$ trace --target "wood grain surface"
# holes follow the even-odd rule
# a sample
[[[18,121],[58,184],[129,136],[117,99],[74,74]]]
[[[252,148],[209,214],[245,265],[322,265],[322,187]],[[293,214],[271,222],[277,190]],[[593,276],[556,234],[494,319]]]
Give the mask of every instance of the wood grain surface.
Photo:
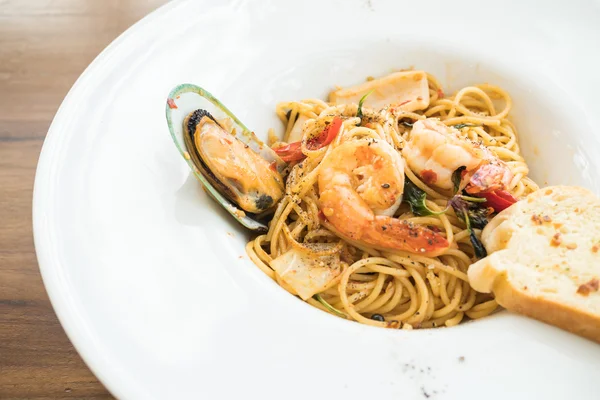
[[[0,399],[17,398],[113,398],[109,393],[87,368],[67,338],[54,313],[42,283],[35,255],[32,236],[31,203],[35,170],[42,143],[51,121],[64,96],[80,74],[102,49],[132,24],[167,0],[0,0]]]

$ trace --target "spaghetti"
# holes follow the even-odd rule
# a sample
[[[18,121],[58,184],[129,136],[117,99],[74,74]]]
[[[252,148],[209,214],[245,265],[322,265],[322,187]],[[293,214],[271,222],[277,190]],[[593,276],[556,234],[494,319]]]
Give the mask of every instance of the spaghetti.
[[[293,162],[286,184],[284,197],[279,203],[270,221],[268,232],[255,238],[247,244],[246,251],[253,262],[280,285],[294,295],[299,294],[273,269],[273,262],[291,249],[298,248],[323,256],[334,254],[339,256],[336,263],[327,267],[336,272],[335,277],[318,293],[306,300],[309,304],[329,313],[368,325],[406,329],[454,326],[466,319],[478,319],[495,311],[499,306],[490,295],[478,293],[469,286],[467,270],[476,257],[467,223],[449,204],[454,193],[429,184],[409,164],[404,167],[405,178],[426,194],[424,202],[431,215],[415,215],[408,204],[402,203],[394,214],[396,218],[410,224],[426,226],[446,239],[450,246],[435,256],[391,249],[353,240],[339,231],[324,215],[320,205],[318,180],[324,160],[344,142],[369,138],[387,142],[401,155],[416,121],[435,118],[448,126],[454,126],[462,138],[483,146],[506,164],[512,173],[512,178],[506,189],[517,199],[539,188],[527,175],[529,170],[520,152],[516,128],[508,118],[512,105],[510,96],[499,87],[486,84],[462,88],[454,96],[445,97],[438,81],[428,73],[429,106],[423,110],[410,112],[391,106],[378,110],[365,108],[360,110],[358,104],[331,105],[318,99],[280,103],[275,110],[286,127],[284,142],[271,141],[272,148],[280,148],[286,144],[296,121],[303,117],[301,150],[304,158]],[[317,138],[336,117],[342,121],[339,131],[330,143],[321,147],[311,146],[309,138]],[[473,234],[480,238],[481,230],[474,229]]]

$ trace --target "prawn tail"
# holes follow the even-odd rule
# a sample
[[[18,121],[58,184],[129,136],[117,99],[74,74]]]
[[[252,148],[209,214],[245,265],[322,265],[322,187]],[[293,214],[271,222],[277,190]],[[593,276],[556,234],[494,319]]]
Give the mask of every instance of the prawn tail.
[[[498,190],[505,190],[514,176],[506,164],[499,162],[495,163],[487,163],[482,165],[478,168],[470,179],[465,189],[466,189],[467,193],[474,194]]]
[[[370,228],[363,233],[363,238],[375,245],[388,248],[422,254],[438,254],[449,247],[450,245],[446,238],[442,235],[422,225],[417,225],[406,221],[384,216],[378,216],[373,221]]]

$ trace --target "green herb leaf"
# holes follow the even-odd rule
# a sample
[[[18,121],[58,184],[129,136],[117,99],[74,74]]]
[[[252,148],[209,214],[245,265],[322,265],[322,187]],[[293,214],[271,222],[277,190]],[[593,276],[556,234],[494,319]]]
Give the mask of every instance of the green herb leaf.
[[[471,224],[474,228],[479,229],[483,229],[489,222],[488,218],[489,212],[487,207],[475,207],[469,210],[469,215]]]
[[[452,198],[449,202],[455,211],[458,217],[464,220],[469,226],[469,224],[478,229],[482,229],[488,224],[488,215],[489,213],[487,207],[483,207],[480,202],[475,203],[467,200],[467,196],[457,195]],[[467,216],[469,217],[469,222],[465,221]]]
[[[362,110],[363,104],[366,99],[366,98],[374,91],[372,90],[370,91],[361,97],[358,104],[357,117],[361,118],[363,117],[363,113]]]
[[[403,202],[406,202],[410,207],[413,214],[417,216],[425,216],[438,215],[442,214],[446,211],[444,210],[437,212],[431,210],[427,207],[426,202],[426,193],[420,189],[405,176],[405,181],[403,197]]]
[[[454,192],[455,194],[459,192],[460,185],[462,178],[462,173],[465,169],[466,171],[466,166],[461,166],[453,172],[451,180],[452,180],[454,188]]]
[[[316,294],[312,297],[323,305],[326,309],[335,314],[343,318],[347,318],[346,314],[337,309],[332,306],[321,297],[320,294]]]
[[[467,200],[464,196],[456,195],[449,202],[455,211],[458,217],[464,220],[470,235],[470,240],[473,246],[477,258],[482,258],[487,256],[487,251],[481,242],[474,233],[473,228],[479,229],[483,229],[488,222],[488,212],[487,208],[481,206],[480,202],[475,203]]]
[[[465,123],[463,123],[459,124],[453,125],[453,127],[460,130],[461,129],[467,127],[476,127],[481,125],[477,125]]]
[[[481,241],[477,238],[473,230],[470,230],[470,240],[473,246],[475,252],[475,256],[479,259],[483,258],[487,256],[487,252]]]

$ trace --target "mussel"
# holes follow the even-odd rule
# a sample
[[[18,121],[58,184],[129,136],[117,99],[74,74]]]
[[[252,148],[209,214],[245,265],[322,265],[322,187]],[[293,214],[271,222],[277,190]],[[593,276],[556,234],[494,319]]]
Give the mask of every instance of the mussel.
[[[286,165],[271,148],[263,143],[234,116],[226,107],[207,91],[195,85],[183,84],[174,88],[167,99],[166,114],[170,133],[178,149],[196,176],[204,186],[209,194],[239,222],[249,229],[256,231],[264,231],[268,228],[261,220],[261,216],[271,211],[284,194],[284,182],[283,177]]]

